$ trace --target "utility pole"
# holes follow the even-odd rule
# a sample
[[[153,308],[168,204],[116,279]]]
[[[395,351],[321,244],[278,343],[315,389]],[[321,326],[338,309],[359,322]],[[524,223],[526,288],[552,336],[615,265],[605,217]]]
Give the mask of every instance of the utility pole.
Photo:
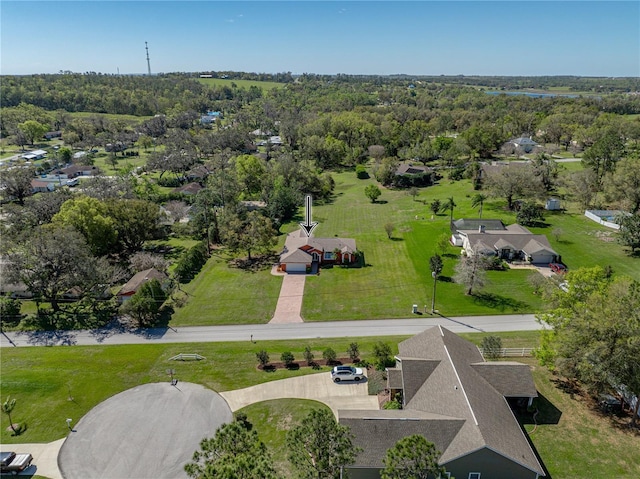
[[[146,41],[145,40],[146,57],[148,69],[148,76],[151,76],[150,60],[149,55],[148,45]]]

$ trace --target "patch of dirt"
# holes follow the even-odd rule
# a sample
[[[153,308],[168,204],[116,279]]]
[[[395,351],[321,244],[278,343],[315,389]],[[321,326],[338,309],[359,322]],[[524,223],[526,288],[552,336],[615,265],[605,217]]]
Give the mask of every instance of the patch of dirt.
[[[242,258],[236,258],[229,261],[229,266],[251,272],[255,272],[273,268],[274,263],[278,261],[278,256],[274,254],[263,255],[255,256],[250,259],[244,257]]]
[[[287,414],[282,416],[277,425],[277,429],[280,430],[286,431],[290,430],[293,422],[293,419],[291,414]]]
[[[605,242],[614,242],[615,240],[614,234],[613,232],[605,231],[597,231],[595,234],[596,237],[601,240]]]

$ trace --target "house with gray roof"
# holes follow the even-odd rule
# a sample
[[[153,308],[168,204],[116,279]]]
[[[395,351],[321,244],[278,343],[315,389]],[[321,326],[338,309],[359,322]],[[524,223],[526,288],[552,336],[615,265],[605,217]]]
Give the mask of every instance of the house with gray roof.
[[[560,255],[553,249],[545,235],[534,234],[523,226],[516,224],[505,226],[500,220],[490,219],[462,219],[451,222],[452,235],[450,241],[455,246],[461,246],[469,257],[478,253],[498,257],[507,261],[520,260],[535,264],[547,264],[561,261]]]
[[[349,238],[325,238],[307,237],[301,229],[288,235],[278,265],[278,270],[289,273],[316,273],[321,266],[340,264],[344,265],[356,263],[357,259],[356,240]]]
[[[399,344],[399,353],[396,358],[396,367],[388,369],[388,388],[402,398],[402,410],[338,410],[339,423],[351,428],[354,445],[363,448],[348,472],[352,479],[378,478],[386,452],[399,440],[410,435],[419,434],[434,444],[440,453],[439,464],[446,468],[447,477],[487,479],[534,479],[545,476],[545,471],[509,405],[519,399],[530,404],[537,394],[531,373],[527,365],[514,362],[485,362],[477,347],[444,328],[438,326],[429,329]]]

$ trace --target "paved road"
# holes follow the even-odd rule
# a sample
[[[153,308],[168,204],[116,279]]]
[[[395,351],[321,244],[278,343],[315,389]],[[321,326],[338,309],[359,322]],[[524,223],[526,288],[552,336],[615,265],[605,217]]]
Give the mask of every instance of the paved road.
[[[290,324],[270,324],[211,326],[171,328],[159,328],[133,331],[114,329],[44,332],[8,332],[0,335],[0,347],[71,345],[93,345],[214,342],[254,340],[270,340],[403,335],[414,335],[431,326],[440,325],[456,333],[467,332],[491,332],[537,330],[542,328],[532,314],[514,315],[451,317],[424,315],[408,319],[345,321],[313,322]]]

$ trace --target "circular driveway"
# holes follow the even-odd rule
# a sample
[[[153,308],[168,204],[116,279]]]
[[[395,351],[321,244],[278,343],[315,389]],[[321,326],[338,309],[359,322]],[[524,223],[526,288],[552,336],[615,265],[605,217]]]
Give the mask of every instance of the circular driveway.
[[[57,460],[64,479],[80,479],[103,478],[107,479],[185,478],[184,465],[189,462],[203,437],[212,437],[219,426],[232,420],[232,413],[226,401],[216,393],[199,385],[179,382],[175,387],[167,382],[142,385],[113,396],[94,408],[78,422],[62,446]]]

